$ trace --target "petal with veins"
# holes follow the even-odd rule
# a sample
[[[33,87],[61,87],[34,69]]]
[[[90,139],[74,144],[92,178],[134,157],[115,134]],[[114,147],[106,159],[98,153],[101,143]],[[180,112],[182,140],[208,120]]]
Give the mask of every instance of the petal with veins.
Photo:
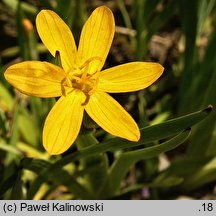
[[[90,98],[89,103],[85,106],[85,110],[94,121],[105,130],[111,134],[120,137],[127,139],[131,141],[138,141],[140,137],[140,133],[139,129],[137,125],[133,119],[125,110],[119,103],[106,93],[104,92],[95,92]]]
[[[43,134],[43,144],[46,150],[49,154],[54,155],[60,154],[66,151],[74,142],[80,130],[81,125],[83,116],[84,108],[82,105],[85,99],[85,95],[79,90],[74,90],[69,94],[65,97],[63,96],[59,99],[50,112],[47,117],[44,125]]]
[[[15,64],[9,67],[4,74],[6,80],[13,86],[21,92],[28,95],[33,96],[45,98],[53,97],[57,97],[62,95],[62,83],[66,75],[62,68],[54,65],[47,62],[33,61],[26,61],[19,63]]]
[[[111,46],[114,34],[115,28],[114,18],[112,13],[110,9],[104,6],[101,6],[94,10],[90,17],[86,22],[82,30],[78,49],[77,64],[81,66],[89,59],[93,59],[89,64],[88,73],[90,74],[95,72],[100,71],[103,66]]]
[[[145,88],[149,86],[153,83],[160,77],[163,72],[164,68],[159,64],[158,63],[144,62],[134,62],[130,63],[124,64],[114,67],[105,70],[100,73],[100,77],[98,85],[98,90],[105,91],[110,93],[129,92],[140,90]]]
[[[70,29],[58,15],[54,12],[50,10],[42,10],[37,16],[36,21],[36,25],[38,33],[43,43],[54,57],[55,57],[57,51],[60,53],[61,61],[63,68],[67,71],[74,66],[75,58],[77,51],[76,45],[71,31],[70,30]]]

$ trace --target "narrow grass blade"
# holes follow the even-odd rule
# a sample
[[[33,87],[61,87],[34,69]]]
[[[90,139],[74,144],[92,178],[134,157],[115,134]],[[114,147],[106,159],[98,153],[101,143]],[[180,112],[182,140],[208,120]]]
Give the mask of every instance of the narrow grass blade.
[[[177,147],[179,145],[183,143],[188,137],[190,133],[190,130],[186,130],[170,140],[159,145],[146,148],[138,150],[128,152],[121,154],[119,158],[118,157],[111,167],[110,172],[108,178],[101,192],[101,197],[105,196],[105,194],[108,194],[108,196],[113,196],[116,192],[122,180],[125,176],[129,170],[132,165],[141,160],[147,159],[158,156],[158,155],[162,153],[170,150]]]
[[[199,1],[195,0],[188,1],[186,0],[181,0],[183,1],[179,1],[181,12],[181,21],[183,28],[183,29],[185,36],[185,42],[184,61],[184,65],[181,84],[180,87],[180,93],[179,97],[180,97],[179,109],[180,113],[184,113],[192,110],[192,107],[191,100],[193,100],[192,92],[193,86],[192,86],[195,75],[195,69],[194,64],[197,56],[196,49],[196,38],[197,34],[198,16],[198,9]],[[184,92],[187,91],[187,93]]]
[[[103,152],[112,151],[134,147],[152,142],[158,140],[172,136],[196,124],[207,117],[212,111],[212,106],[210,106],[205,109],[177,118],[169,120],[163,123],[156,125],[146,127],[141,130],[141,139],[137,143],[118,138],[114,138],[109,140],[104,141],[97,145],[88,147],[71,155],[65,156],[60,160],[56,162],[53,166],[57,167],[61,167],[65,165],[70,162],[78,160],[82,158],[91,156],[95,154],[98,154]]]
[[[51,170],[50,167],[51,164],[47,161],[38,159],[28,158],[24,158],[21,162],[21,166],[25,169],[35,172],[38,176],[35,181],[34,180],[27,194],[27,199],[33,199],[35,194],[36,194],[40,187],[44,182],[51,181],[56,187],[60,185],[65,185],[72,194],[78,198],[85,199],[91,199],[95,198],[93,194],[89,193],[90,192],[76,180],[76,176],[72,176],[66,171],[62,169],[55,169],[54,166]]]

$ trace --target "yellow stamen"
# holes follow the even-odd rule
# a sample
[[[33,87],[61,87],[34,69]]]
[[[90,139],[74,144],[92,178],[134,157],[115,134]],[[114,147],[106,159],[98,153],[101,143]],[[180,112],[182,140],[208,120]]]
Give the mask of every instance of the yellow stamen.
[[[96,61],[102,61],[102,58],[100,57],[94,56],[96,57],[92,57],[85,61],[79,68],[82,69],[89,65],[91,62]],[[85,79],[88,73],[88,69],[87,71],[86,68],[82,74],[82,77],[80,78]]]
[[[92,74],[88,74],[88,66],[91,62],[96,61],[102,61],[102,59],[101,58],[96,56],[97,57],[92,57],[87,60],[80,66],[76,67],[68,72],[64,83],[69,87],[81,90],[86,96],[87,97],[85,102],[84,103],[85,105],[88,101],[90,96],[96,89],[96,87],[98,83],[99,71],[96,71],[96,72]],[[65,90],[66,94],[68,93]],[[58,53],[57,53],[58,55],[60,54]]]
[[[81,69],[87,66],[87,64],[88,66],[90,62],[94,61],[98,61],[102,62],[102,58],[97,56],[93,57],[92,57],[85,61],[79,68]]]

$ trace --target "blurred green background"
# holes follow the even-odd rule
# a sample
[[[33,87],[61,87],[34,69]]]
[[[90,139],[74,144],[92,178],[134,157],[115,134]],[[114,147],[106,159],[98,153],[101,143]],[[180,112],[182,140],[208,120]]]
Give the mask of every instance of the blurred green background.
[[[104,1],[58,0],[1,0],[0,5],[0,199],[184,199],[216,199],[216,113],[214,109],[216,102],[216,0],[116,0]],[[35,17],[41,9],[50,9],[56,12],[70,27],[78,44],[80,32],[84,23],[92,11],[97,7],[105,4],[113,11],[116,24],[116,34],[106,63],[105,68],[133,61],[151,61],[161,63],[165,69],[164,73],[156,83],[147,89],[133,93],[113,95],[135,119],[141,129],[142,135],[141,141],[136,145],[127,141],[112,137],[94,124],[90,119],[86,118],[85,123],[92,127],[91,131],[83,129],[76,142],[68,152],[61,156],[50,156],[44,151],[41,140],[41,135],[45,118],[56,99],[44,99],[28,97],[14,90],[5,80],[3,75],[6,68],[15,63],[26,60],[41,60],[55,62],[41,42],[35,28]],[[189,137],[190,126],[192,130]]]

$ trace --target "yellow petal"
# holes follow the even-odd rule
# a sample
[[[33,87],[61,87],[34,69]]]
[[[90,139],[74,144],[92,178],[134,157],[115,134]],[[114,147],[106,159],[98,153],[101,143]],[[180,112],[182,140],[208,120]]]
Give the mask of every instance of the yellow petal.
[[[98,89],[104,91],[112,93],[123,92],[128,92],[140,90],[145,88],[149,86],[153,83],[160,77],[163,72],[164,68],[159,64],[158,63],[142,62],[131,62],[133,63],[129,63],[110,68],[105,70],[100,73],[100,77],[98,85]]]
[[[140,133],[139,129],[137,125],[133,119],[125,110],[121,105],[105,92],[95,92],[90,98],[89,103],[85,106],[85,110],[94,121],[105,130],[111,134],[120,137],[127,139],[131,141],[138,141],[140,137]]]
[[[64,152],[72,145],[76,138],[80,130],[84,109],[81,104],[84,102],[85,98],[84,94],[78,90],[74,90],[69,94],[65,97],[63,96],[59,99],[50,112],[47,117],[45,123],[43,131],[43,144],[46,150],[49,154],[54,155],[60,154]]]
[[[13,86],[21,92],[28,95],[33,96],[48,98],[49,97],[56,97],[62,95],[62,90],[61,83],[65,77],[65,72],[59,67],[54,65],[47,62],[33,61],[26,61],[24,62],[15,64],[9,67],[4,74],[6,80]]]
[[[114,18],[112,13],[110,9],[104,6],[101,6],[94,10],[93,12],[85,24],[82,30],[78,49],[77,65],[83,65],[88,59],[92,59],[92,61],[89,65],[88,73],[92,73],[96,72],[96,70],[100,71],[103,66],[111,46],[114,34],[115,28]]]
[[[74,66],[75,56],[77,52],[77,50],[75,42],[72,34],[69,28],[59,16],[54,12],[50,10],[43,10],[37,15],[36,22],[37,30],[40,37],[42,41],[47,48],[54,57],[56,55],[56,51],[59,51],[63,68],[67,71]]]

